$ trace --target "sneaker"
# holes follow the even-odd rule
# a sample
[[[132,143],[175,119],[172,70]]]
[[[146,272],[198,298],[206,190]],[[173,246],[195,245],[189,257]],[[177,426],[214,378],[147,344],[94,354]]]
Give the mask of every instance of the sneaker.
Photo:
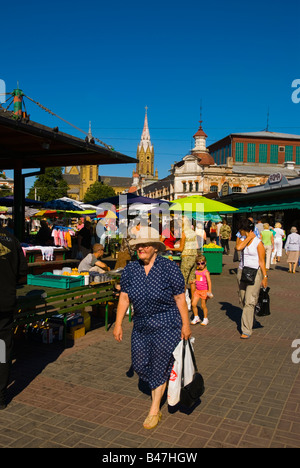
[[[205,326],[208,325],[209,322],[207,318],[203,318],[205,319],[201,322],[201,325]]]
[[[199,317],[200,316],[195,316],[193,320],[191,322],[192,325],[194,325],[201,322],[201,321]]]

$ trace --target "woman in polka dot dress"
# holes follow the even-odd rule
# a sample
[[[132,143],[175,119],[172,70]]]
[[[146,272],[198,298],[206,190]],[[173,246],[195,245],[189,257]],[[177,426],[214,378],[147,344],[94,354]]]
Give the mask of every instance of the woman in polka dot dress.
[[[152,397],[152,402],[149,413],[143,424],[145,429],[155,428],[162,416],[160,409],[161,400],[165,390],[172,368],[174,360],[172,353],[181,339],[188,339],[191,335],[187,305],[185,299],[185,285],[183,276],[178,267],[175,263],[159,255],[159,251],[165,251],[165,245],[159,241],[159,233],[152,228],[147,228],[147,234],[142,233],[139,238],[130,241],[131,246],[136,248],[139,260],[129,263],[123,271],[121,278],[121,289],[114,332],[114,336],[117,341],[122,341],[122,321],[131,302],[134,308],[133,327],[131,342],[132,364],[134,369],[141,379],[150,385]]]

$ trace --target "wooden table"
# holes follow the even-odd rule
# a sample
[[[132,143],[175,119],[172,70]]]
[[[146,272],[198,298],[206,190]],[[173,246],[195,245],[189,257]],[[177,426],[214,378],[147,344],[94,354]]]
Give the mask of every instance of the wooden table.
[[[108,302],[117,300],[116,294],[114,290],[114,281],[109,281],[105,283],[92,284],[88,286],[82,286],[66,290],[40,286],[25,285],[17,289],[17,311],[14,322],[15,326],[34,323],[34,322],[47,320],[54,315],[64,314],[64,337],[66,343],[66,330],[67,314],[83,309],[88,306],[92,306],[98,304],[105,304],[105,329],[108,330]]]

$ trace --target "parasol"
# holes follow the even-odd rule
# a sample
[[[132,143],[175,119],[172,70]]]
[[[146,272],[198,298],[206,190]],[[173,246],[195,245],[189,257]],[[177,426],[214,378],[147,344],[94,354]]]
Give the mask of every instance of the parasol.
[[[227,204],[201,196],[194,195],[194,196],[185,197],[172,201],[170,208],[170,210],[175,211],[185,212],[202,213],[222,213],[233,212],[238,211],[238,209]]]

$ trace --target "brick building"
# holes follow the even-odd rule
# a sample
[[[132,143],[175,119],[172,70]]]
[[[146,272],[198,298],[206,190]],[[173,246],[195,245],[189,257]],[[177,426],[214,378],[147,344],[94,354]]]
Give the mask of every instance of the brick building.
[[[267,165],[283,165],[288,162],[294,162],[296,169],[300,170],[300,135],[296,135],[265,131],[258,132],[242,133],[233,133],[218,141],[208,146],[209,151],[214,160],[217,165],[226,164],[228,158],[232,157],[233,164],[240,165],[249,165],[258,164],[262,166]]]

